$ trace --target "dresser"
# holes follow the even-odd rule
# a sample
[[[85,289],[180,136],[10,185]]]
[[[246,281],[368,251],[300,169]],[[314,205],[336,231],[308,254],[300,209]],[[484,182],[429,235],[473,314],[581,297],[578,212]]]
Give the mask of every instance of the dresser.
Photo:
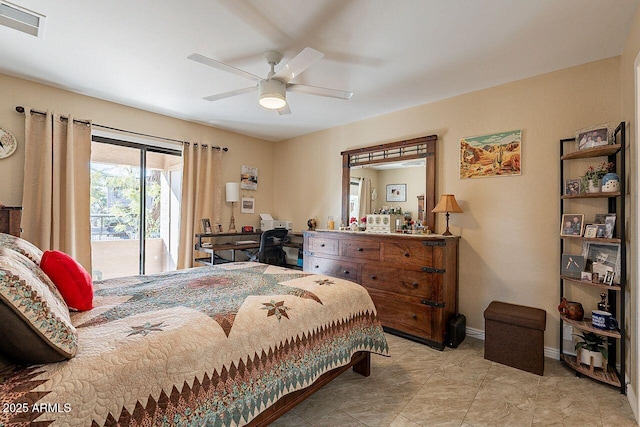
[[[21,215],[22,207],[2,207],[0,210],[0,233],[10,234],[17,237],[20,237],[21,231],[20,225],[21,219]]]
[[[398,234],[374,234],[344,231],[304,231],[304,271],[350,280],[365,286],[378,310],[378,315],[384,328],[388,332],[420,342],[442,350],[446,341],[447,321],[457,313],[459,236],[451,236]]]

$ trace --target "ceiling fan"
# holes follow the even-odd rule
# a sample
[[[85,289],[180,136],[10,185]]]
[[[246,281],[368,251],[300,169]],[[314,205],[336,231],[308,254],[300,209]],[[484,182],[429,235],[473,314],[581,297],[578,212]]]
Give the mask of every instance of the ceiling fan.
[[[255,81],[258,84],[254,86],[235,90],[205,97],[204,100],[215,101],[242,94],[257,91],[259,104],[268,109],[277,110],[279,114],[290,114],[291,110],[286,100],[286,92],[296,92],[348,100],[353,96],[352,92],[293,83],[291,81],[315,62],[322,58],[324,54],[310,47],[306,47],[286,64],[276,73],[275,66],[279,64],[283,56],[280,52],[271,50],[266,52],[264,56],[271,69],[267,77],[263,78],[232,66],[195,53],[188,56],[190,60]]]

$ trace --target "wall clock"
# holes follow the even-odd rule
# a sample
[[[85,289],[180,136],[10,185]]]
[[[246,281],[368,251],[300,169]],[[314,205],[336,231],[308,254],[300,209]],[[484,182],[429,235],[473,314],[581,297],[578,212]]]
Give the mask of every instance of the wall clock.
[[[14,135],[8,131],[0,128],[0,159],[5,158],[9,156],[14,153],[17,147],[17,141]]]

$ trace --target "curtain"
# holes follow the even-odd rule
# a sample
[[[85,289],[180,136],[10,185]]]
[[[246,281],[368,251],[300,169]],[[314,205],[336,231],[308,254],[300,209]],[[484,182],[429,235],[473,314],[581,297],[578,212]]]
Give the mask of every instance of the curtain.
[[[91,124],[74,122],[72,115],[64,118],[59,114],[47,111],[46,115],[31,113],[31,109],[25,108],[25,168],[23,194],[22,236],[43,250],[57,250],[67,253],[79,262],[87,271],[91,272],[90,184],[91,132]]]
[[[214,227],[221,222],[222,196],[222,151],[197,144],[186,144],[183,153],[183,168],[179,243],[177,269],[189,268],[194,266],[194,239],[196,233],[202,233],[201,226],[201,219],[208,218]]]
[[[359,202],[358,213],[358,223],[364,217],[371,212],[371,179],[362,177],[360,180],[358,190],[358,198]]]

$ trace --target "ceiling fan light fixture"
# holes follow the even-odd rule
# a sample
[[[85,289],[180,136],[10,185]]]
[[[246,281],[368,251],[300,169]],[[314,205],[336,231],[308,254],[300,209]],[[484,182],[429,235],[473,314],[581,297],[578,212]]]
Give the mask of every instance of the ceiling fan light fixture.
[[[273,79],[271,80],[264,80],[259,83],[259,103],[262,107],[273,110],[277,110],[286,106],[286,85],[282,82]]]

